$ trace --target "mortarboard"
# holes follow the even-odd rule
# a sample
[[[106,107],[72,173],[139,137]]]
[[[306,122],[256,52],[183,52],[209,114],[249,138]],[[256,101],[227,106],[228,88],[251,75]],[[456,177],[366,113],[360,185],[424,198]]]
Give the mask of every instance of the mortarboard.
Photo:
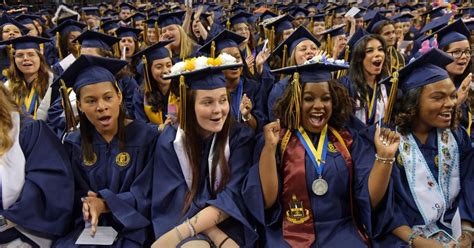
[[[170,25],[182,25],[183,17],[185,13],[185,11],[179,11],[177,12],[168,13],[164,14],[160,14],[157,21],[160,28],[162,28],[166,27]]]
[[[142,30],[134,28],[128,27],[119,27],[115,32],[117,37],[119,38],[128,37],[132,37],[136,40],[138,40],[138,36],[142,31]]]
[[[276,55],[280,57],[282,60],[282,66],[285,67],[286,65],[286,60],[292,53],[298,44],[305,40],[310,40],[314,42],[318,48],[321,44],[305,27],[301,26],[295,30],[292,34],[277,47],[275,49],[272,53],[272,55]]]
[[[90,30],[87,30],[84,32],[73,41],[78,41],[81,46],[81,47],[90,48],[100,48],[106,50],[112,50],[112,46],[116,43],[120,41],[120,39],[113,36],[108,35],[98,32]]]
[[[1,45],[10,45],[10,43],[15,50],[26,49],[35,49],[40,50],[40,44],[48,42],[52,40],[41,37],[31,36],[26,35],[24,36],[19,37],[9,40],[7,40],[0,42]]]
[[[215,55],[219,54],[220,51],[225,48],[232,47],[239,47],[239,43],[240,45],[246,38],[237,34],[226,29],[222,31],[211,40],[202,46],[199,50],[201,52],[209,54],[212,58],[216,57]]]

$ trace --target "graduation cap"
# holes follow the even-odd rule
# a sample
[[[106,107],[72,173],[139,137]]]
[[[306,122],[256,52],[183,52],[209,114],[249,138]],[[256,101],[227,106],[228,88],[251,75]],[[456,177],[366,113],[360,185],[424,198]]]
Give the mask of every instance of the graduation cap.
[[[395,23],[411,22],[412,18],[414,18],[414,16],[408,13],[404,14],[398,14],[392,17],[392,21],[397,22]]]
[[[87,25],[83,23],[68,19],[69,20],[64,21],[60,24],[51,30],[49,31],[52,35],[56,34],[63,36],[73,31],[75,31],[82,32],[83,28],[85,28]]]
[[[287,62],[286,63],[287,58],[291,55],[293,51],[299,43],[306,40],[310,40],[314,42],[318,47],[322,44],[318,41],[305,27],[301,26],[298,28],[284,41],[271,53],[278,56],[282,59],[282,67],[285,67]]]
[[[120,39],[113,36],[108,35],[98,32],[90,30],[87,30],[84,32],[74,40],[78,42],[81,46],[81,47],[90,48],[100,48],[106,50],[112,50],[111,47],[116,43],[120,41]]]
[[[371,33],[374,33],[376,29],[380,28],[380,26],[390,21],[388,18],[380,14],[380,12],[377,12],[374,17],[371,21],[367,27],[367,31]]]
[[[99,16],[99,8],[97,7],[82,7],[82,10],[81,8],[83,14],[88,15]]]
[[[305,9],[297,6],[298,7],[295,7],[291,10],[290,15],[294,17],[295,19],[299,16],[303,16],[305,19],[306,17],[309,13],[310,12]]]
[[[5,13],[4,12],[0,18],[0,27],[2,27],[5,25],[10,24],[15,26],[18,27],[23,35],[28,33],[29,31],[29,29],[24,26],[14,19],[11,18]]]
[[[222,49],[230,47],[239,47],[239,43],[240,45],[246,38],[237,34],[226,29],[222,31],[211,40],[201,47],[198,51],[201,52],[208,54],[212,57],[210,58],[215,58],[216,56],[214,55],[219,54],[219,53]]]
[[[471,32],[473,32],[474,30],[474,20],[469,21],[465,22],[465,24],[470,31]]]
[[[181,25],[182,23],[185,12],[186,11],[177,11],[179,12],[175,12],[164,14],[160,14],[157,21],[160,28],[162,28],[166,27],[170,25]]]
[[[338,5],[331,9],[331,12],[334,14],[344,14],[348,11],[347,10],[346,6],[342,5]]]
[[[239,5],[235,5],[237,6],[233,7],[231,11],[234,13],[241,12],[245,12],[247,9],[244,7]]]
[[[387,107],[384,118],[385,123],[389,122],[392,110],[397,97],[397,89],[400,89],[404,93],[408,92],[409,90],[421,87],[449,78],[448,72],[445,70],[445,66],[453,62],[453,58],[437,48],[433,48],[417,58],[413,59],[404,67],[400,69],[389,77],[385,79],[381,82],[382,84],[391,83],[391,88]]]
[[[129,22],[131,21],[134,25],[132,26],[135,26],[135,22],[140,21],[144,21],[146,19],[146,15],[140,12],[138,12],[134,14],[126,19],[125,18],[125,22]]]
[[[364,36],[369,34],[366,30],[362,28],[358,28],[354,34],[352,36],[347,43],[345,48],[341,53],[339,56],[339,58],[344,58],[345,61],[350,61],[353,48],[355,47],[359,40],[361,40]]]
[[[47,39],[42,37],[30,36],[27,35],[19,37],[9,40],[7,40],[0,42],[0,45],[10,45],[10,43],[15,50],[28,49],[35,49],[40,50],[40,44],[45,43],[50,41],[50,39]]]
[[[266,11],[260,14],[258,18],[259,18],[259,22],[261,22],[270,18],[277,17],[278,15],[274,13],[269,10],[266,10]]]
[[[300,105],[302,90],[306,83],[318,83],[327,82],[332,79],[332,72],[349,69],[349,65],[347,63],[340,61],[333,61],[332,59],[328,59],[324,56],[317,56],[302,65],[297,65],[274,70],[271,71],[271,73],[293,75],[291,82],[287,87],[290,87],[291,101],[290,106],[286,111],[288,130],[296,129],[300,127],[300,120],[301,112]]]
[[[253,17],[252,13],[244,12],[243,11],[236,14],[231,17],[224,23],[227,29],[230,29],[230,27],[241,23],[249,23],[249,18]]]
[[[408,5],[404,5],[399,7],[397,8],[399,9],[397,9],[399,13],[404,14],[402,13],[406,12],[410,13],[416,9],[416,8],[413,7]]]
[[[428,33],[428,35],[434,32],[435,32],[450,22],[452,22],[454,17],[452,13],[445,15],[434,20],[433,20],[425,25],[420,31],[421,34],[425,34]]]
[[[427,11],[426,12],[421,14],[422,17],[425,18],[426,22],[428,22],[436,18],[443,16],[448,13],[446,9],[446,7],[442,6],[441,7],[437,7]]]
[[[211,90],[220,88],[224,88],[228,85],[222,70],[239,68],[243,65],[237,62],[235,58],[227,54],[221,54],[218,58],[214,59],[205,57],[191,58],[181,62],[179,62],[173,66],[171,74],[162,78],[167,79],[172,79],[174,82],[179,81],[180,102],[179,110],[179,126],[186,131],[186,107],[187,103],[186,94],[187,88],[194,90]]]
[[[312,17],[311,18],[313,22],[324,22],[325,20],[325,14],[318,14]]]
[[[43,23],[43,20],[41,16],[37,15],[25,14],[23,14],[19,16],[14,19],[19,23],[23,25],[30,24],[34,24],[34,20],[38,20],[39,22]]]
[[[132,5],[128,3],[123,3],[119,5],[120,9],[123,10],[121,9],[126,10],[136,10],[136,8]]]
[[[375,16],[378,12],[379,11],[371,10],[369,11],[367,11],[363,18],[364,18],[365,23],[366,22],[370,22]]]
[[[344,31],[345,25],[343,24],[338,26],[331,28],[333,29],[326,30],[320,34],[325,37],[326,43],[326,48],[327,52],[330,52],[332,49],[332,41],[334,37],[342,35],[346,35],[345,30]]]
[[[320,9],[320,5],[316,3],[311,3],[311,2],[307,4],[303,7],[307,10],[312,9],[310,8],[314,8],[316,11],[317,13]]]
[[[120,21],[116,20],[111,20],[103,22],[101,26],[102,30],[106,33],[108,33],[110,30],[119,28],[120,27],[118,23]]]
[[[131,37],[136,40],[138,40],[138,36],[142,31],[142,30],[134,28],[128,27],[124,27],[122,26],[116,29],[115,33],[118,38],[128,37]]]
[[[103,14],[103,15],[108,16],[114,16],[118,15],[117,11],[116,11],[112,9],[108,9],[104,11]]]
[[[461,19],[459,19],[453,23],[443,28],[442,28],[428,37],[426,38],[430,39],[434,37],[437,39],[440,48],[443,48],[454,42],[465,40],[469,40],[470,38],[470,32],[468,28]]]
[[[70,15],[64,16],[62,17],[57,19],[57,25],[59,25],[69,20],[76,21],[79,19],[79,16],[76,14],[72,15]]]

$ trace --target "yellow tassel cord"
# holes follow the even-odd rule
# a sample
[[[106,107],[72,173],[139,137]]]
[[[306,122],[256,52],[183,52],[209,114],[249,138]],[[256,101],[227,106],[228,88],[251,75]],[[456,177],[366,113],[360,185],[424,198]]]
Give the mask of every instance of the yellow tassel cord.
[[[228,19],[226,23],[226,29],[230,30],[231,22],[230,24],[230,19]]]
[[[247,44],[246,46],[246,50],[247,56],[251,55],[252,53],[250,48]],[[254,67],[249,67],[249,70],[252,75],[254,75],[255,71],[254,72]]]
[[[215,51],[216,53],[215,49],[216,51],[215,43],[214,39],[211,43],[210,53],[210,57],[213,58],[215,58]]]
[[[391,113],[393,109],[393,107],[397,97],[398,81],[399,81],[398,78],[399,76],[398,71],[396,71],[392,74],[392,78],[390,79],[391,85],[390,93],[389,97],[384,116],[384,123],[387,124],[390,122],[391,117]]]
[[[180,100],[179,117],[180,126],[186,133],[186,98],[187,98],[186,94],[186,90],[185,79],[183,75],[181,75],[179,79],[179,88]]]
[[[117,43],[113,45],[113,48],[115,56],[119,58],[121,57],[120,46],[119,48],[119,43]],[[118,38],[116,32],[114,32],[114,36]]]
[[[12,45],[13,44],[11,44],[7,46],[8,48],[8,55],[11,63],[13,64],[14,62],[14,53],[15,51]]]
[[[66,86],[65,82],[61,78],[60,83],[61,94],[63,106],[66,122],[66,131],[68,132],[73,131],[77,129],[77,121],[74,115],[73,111],[72,106],[69,100],[69,95],[70,91]]]
[[[449,26],[451,24],[455,21],[454,16],[455,15],[452,15],[449,20],[448,23]]]
[[[281,59],[282,61],[281,68],[282,68],[286,67],[287,59],[287,55],[288,51],[287,53],[288,47],[287,49],[287,44],[285,44],[283,48],[283,54]],[[281,74],[280,79],[281,80],[286,76],[283,74]]]
[[[145,80],[145,93],[151,92],[152,89],[151,89],[149,73],[148,69],[148,65],[147,60],[145,55],[142,55],[142,60],[144,68]]]
[[[288,129],[291,130],[298,129],[300,125],[300,118],[301,96],[301,87],[299,81],[299,74],[300,73],[296,72],[293,75],[293,79],[291,83],[291,99],[288,107],[286,110],[286,115],[285,115],[287,119]]]
[[[39,44],[40,49],[40,53],[43,54],[44,54],[44,43],[40,43],[42,44]]]
[[[144,29],[142,33],[143,41],[146,47],[150,46],[151,45],[148,40],[148,27],[146,23],[144,26]]]
[[[154,26],[157,37],[158,42],[159,40],[160,34],[160,30],[157,22],[156,21]]]
[[[314,24],[314,20],[312,16],[310,19],[310,23],[309,23],[308,27],[311,33],[313,33]]]
[[[269,32],[269,36],[268,41],[269,39],[268,46],[272,52],[276,45],[275,42],[275,29],[273,26]]]
[[[329,56],[332,57],[332,39],[330,34],[328,34],[326,48],[327,48],[326,51]]]
[[[56,32],[56,47],[58,51],[59,59],[61,60],[63,59],[63,55],[61,51],[60,44],[60,36],[59,32]]]

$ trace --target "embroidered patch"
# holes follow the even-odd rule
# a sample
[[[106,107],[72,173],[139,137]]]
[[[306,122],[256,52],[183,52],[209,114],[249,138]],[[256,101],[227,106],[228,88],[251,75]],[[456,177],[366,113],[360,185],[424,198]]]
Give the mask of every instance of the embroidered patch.
[[[337,152],[336,148],[332,142],[328,142],[328,151],[332,153],[336,153]]]
[[[83,161],[84,165],[89,166],[90,166],[94,165],[97,161],[97,156],[94,152],[93,154],[93,156],[92,160],[86,160],[86,158],[83,158]]]
[[[303,202],[298,200],[294,194],[293,193],[291,202],[289,204],[290,209],[286,211],[286,216],[287,220],[294,224],[301,224],[303,223],[310,218],[310,213],[308,209],[304,209]]]
[[[130,155],[126,152],[122,152],[117,155],[115,160],[117,165],[121,166],[119,167],[124,167],[128,165],[130,161]]]

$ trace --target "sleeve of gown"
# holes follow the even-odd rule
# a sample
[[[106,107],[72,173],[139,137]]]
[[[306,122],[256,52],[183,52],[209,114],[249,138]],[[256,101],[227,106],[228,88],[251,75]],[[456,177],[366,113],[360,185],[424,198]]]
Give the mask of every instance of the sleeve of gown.
[[[252,99],[253,103],[253,108],[251,112],[254,117],[255,117],[257,124],[256,133],[259,133],[263,128],[263,127],[267,122],[267,118],[265,112],[265,100],[266,98],[261,94],[260,90],[260,86],[257,82],[253,80],[249,80],[248,84],[252,84],[251,86],[252,96],[248,96]]]
[[[454,131],[454,135],[457,141],[460,152],[460,164],[461,186],[461,190],[459,194],[459,208],[461,219],[464,220],[469,221],[474,223],[474,194],[472,190],[474,186],[474,171],[473,167],[474,159],[473,150],[469,136],[464,128],[459,128]]]
[[[57,136],[58,137],[62,137],[63,134],[66,128],[66,120],[64,116],[64,111],[61,102],[61,98],[58,98],[53,102],[48,110],[47,121],[48,126],[54,131]]]
[[[134,92],[133,97],[133,114],[136,120],[140,120],[144,122],[148,122],[148,118],[146,116],[144,109],[144,104],[143,95],[140,91],[138,87]]]
[[[119,87],[120,87],[122,91],[123,99],[124,106],[128,115],[133,118],[133,99],[134,93],[138,86],[137,83],[133,77],[129,76],[126,76],[120,80],[119,81]]]
[[[259,169],[259,160],[264,144],[264,137],[262,132],[256,137],[257,141],[255,146],[253,160],[253,165],[249,170],[244,181],[242,189],[242,196],[245,200],[244,202],[247,208],[253,216],[259,223],[263,225],[268,226],[272,225],[278,221],[281,214],[282,208],[280,202],[279,195],[274,205],[270,209],[265,209],[264,199],[263,192],[261,185]],[[279,177],[279,191],[278,196],[281,192],[281,185],[280,174]],[[279,166],[279,160],[277,155],[277,165],[275,166]]]
[[[245,202],[241,194],[242,184],[247,173],[251,165],[251,156],[253,149],[254,135],[253,130],[247,127],[242,127],[237,129],[235,133],[231,137],[230,144],[230,152],[231,152],[229,160],[230,174],[230,179],[229,181],[222,191],[217,194],[215,199],[207,201],[208,204],[218,208],[226,213],[233,218],[241,223],[247,230],[245,231],[252,232],[254,227],[249,222],[244,202]]]
[[[368,235],[372,238],[376,238],[389,233],[394,229],[401,225],[394,216],[395,208],[393,184],[393,180],[391,179],[384,197],[375,210],[371,206],[368,185],[368,179],[375,160],[375,149],[368,140],[361,138],[356,131],[352,132],[353,142],[351,149],[351,153],[353,161],[353,169],[354,173],[353,178],[353,189],[354,198],[358,213],[359,221],[363,224]]]
[[[25,174],[25,182],[21,194],[16,202],[1,214],[11,221],[27,229],[56,236],[61,236],[66,232],[71,220],[73,203],[74,187],[74,182],[69,159],[60,141],[50,130],[44,122],[40,121],[37,121],[26,124],[22,129],[20,135],[20,144],[26,159]]]
[[[155,163],[153,170],[152,201],[151,213],[152,217],[152,221],[155,237],[157,239],[178,224],[182,217],[182,206],[184,206],[184,197],[188,190],[187,186],[184,180],[180,165],[173,146],[176,130],[172,127],[166,127],[163,133],[160,135],[154,155]]]

